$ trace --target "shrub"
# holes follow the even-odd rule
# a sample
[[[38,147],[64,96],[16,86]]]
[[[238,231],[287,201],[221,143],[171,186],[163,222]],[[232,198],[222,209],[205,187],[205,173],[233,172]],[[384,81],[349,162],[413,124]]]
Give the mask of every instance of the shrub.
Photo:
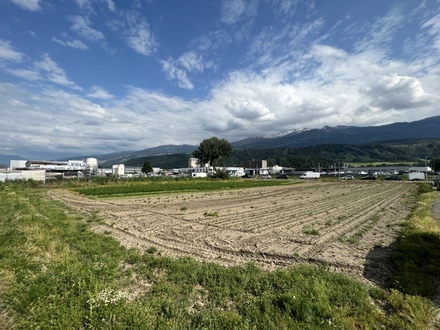
[[[426,182],[423,182],[419,184],[418,194],[419,192],[419,194],[431,192],[433,191],[432,186],[431,184]]]
[[[220,179],[225,180],[229,179],[230,178],[230,174],[229,173],[226,169],[216,168],[215,172],[212,176],[212,178]]]

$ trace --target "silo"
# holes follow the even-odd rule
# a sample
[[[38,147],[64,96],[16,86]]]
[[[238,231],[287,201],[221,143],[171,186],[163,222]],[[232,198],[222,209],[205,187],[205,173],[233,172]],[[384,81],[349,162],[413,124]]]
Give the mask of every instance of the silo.
[[[98,166],[98,163],[96,158],[87,158],[86,161],[86,167],[90,167],[95,168]]]
[[[87,178],[90,178],[91,175],[96,175],[97,173],[98,167],[98,163],[96,158],[87,158],[86,161],[86,167],[85,174]]]

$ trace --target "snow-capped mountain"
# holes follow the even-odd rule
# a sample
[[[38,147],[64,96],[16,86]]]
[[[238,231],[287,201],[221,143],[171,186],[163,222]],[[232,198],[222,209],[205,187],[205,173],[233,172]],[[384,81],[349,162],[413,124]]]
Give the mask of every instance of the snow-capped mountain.
[[[297,134],[310,130],[310,128],[305,128],[301,129],[292,129],[280,132],[265,136],[262,137],[265,138],[269,138],[269,139],[282,137],[288,135],[292,134]]]

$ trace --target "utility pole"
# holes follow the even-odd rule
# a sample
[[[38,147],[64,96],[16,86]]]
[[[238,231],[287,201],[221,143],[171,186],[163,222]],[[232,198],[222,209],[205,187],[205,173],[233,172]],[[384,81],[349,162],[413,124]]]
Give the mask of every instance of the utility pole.
[[[341,171],[341,167],[340,169],[341,164],[340,166],[340,160],[339,162],[338,169],[339,179],[340,181]]]
[[[428,172],[427,167],[427,156],[425,156],[425,181],[427,181]]]
[[[256,175],[255,179],[257,179],[258,175],[258,158],[256,161]]]

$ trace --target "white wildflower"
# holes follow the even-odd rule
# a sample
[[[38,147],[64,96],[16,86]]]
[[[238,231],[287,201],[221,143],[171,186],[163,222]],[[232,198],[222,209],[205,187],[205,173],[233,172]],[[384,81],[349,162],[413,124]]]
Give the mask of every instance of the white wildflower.
[[[95,297],[90,298],[87,302],[89,305],[91,309],[101,306],[115,305],[120,301],[124,299],[127,299],[129,295],[128,294],[127,292],[117,291],[114,290],[109,288],[107,288],[102,291],[98,293]]]

